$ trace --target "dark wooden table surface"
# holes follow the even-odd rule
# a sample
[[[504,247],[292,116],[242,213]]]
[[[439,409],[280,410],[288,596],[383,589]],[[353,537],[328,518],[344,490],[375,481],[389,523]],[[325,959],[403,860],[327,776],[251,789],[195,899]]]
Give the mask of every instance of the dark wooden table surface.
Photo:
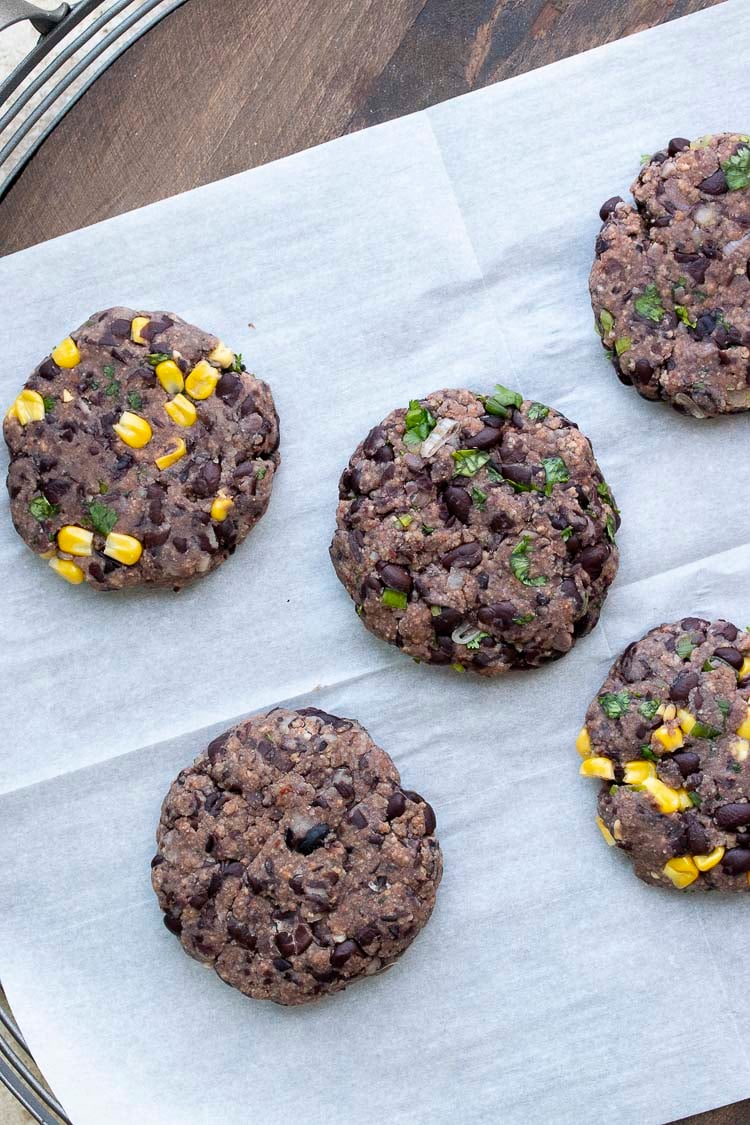
[[[668,20],[709,7],[722,0],[189,0],[119,59],[68,114],[31,161],[0,206],[0,252],[6,253],[359,129],[399,116]],[[681,1125],[750,1125],[750,1100],[687,1119]]]

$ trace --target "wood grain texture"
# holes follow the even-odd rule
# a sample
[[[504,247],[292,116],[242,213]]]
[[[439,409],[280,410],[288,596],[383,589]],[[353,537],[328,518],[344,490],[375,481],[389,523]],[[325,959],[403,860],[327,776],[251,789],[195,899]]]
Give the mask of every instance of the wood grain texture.
[[[722,0],[190,0],[122,56],[75,106],[28,166],[0,206],[0,253],[5,253],[361,128],[390,119],[714,4]],[[750,1100],[685,1119],[672,1125],[750,1125]]]
[[[6,253],[355,130],[422,108],[441,100],[716,3],[720,0],[355,0],[190,0],[126,52],[69,112],[0,204],[0,253]]]

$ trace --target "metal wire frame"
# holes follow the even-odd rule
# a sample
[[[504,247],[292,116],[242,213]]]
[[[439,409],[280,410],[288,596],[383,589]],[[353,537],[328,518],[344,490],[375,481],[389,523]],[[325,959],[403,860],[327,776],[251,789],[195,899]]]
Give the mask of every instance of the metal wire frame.
[[[39,104],[22,118],[0,149],[0,200],[9,189],[25,166],[65,113],[116,58],[141,35],[182,4],[186,0],[116,0],[96,19],[81,29],[13,99],[9,101],[24,81],[75,28],[100,5],[101,0],[81,0],[43,36],[29,54],[0,86],[0,110],[9,102],[0,119],[0,135],[14,123],[37,94],[47,89]],[[2,167],[34,128],[41,123],[42,128],[17,165],[3,176]],[[127,9],[133,9],[101,39],[95,38],[98,32]],[[94,43],[67,72],[59,76],[60,69],[80,52],[93,37]],[[64,106],[59,107],[59,99],[77,80],[81,80],[75,92],[66,99]],[[107,51],[107,58],[97,63]],[[0,16],[4,5],[0,0]]]
[[[0,1022],[10,1038],[0,1035],[0,1081],[40,1125],[72,1125],[59,1102],[39,1081],[20,1056],[17,1047],[31,1057],[27,1044],[19,1028],[9,1013],[0,1006]]]

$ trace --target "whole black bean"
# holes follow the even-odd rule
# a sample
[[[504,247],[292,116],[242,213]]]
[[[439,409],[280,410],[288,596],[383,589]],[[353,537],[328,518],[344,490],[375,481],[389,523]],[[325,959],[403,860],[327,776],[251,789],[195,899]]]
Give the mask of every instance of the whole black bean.
[[[291,962],[287,959],[279,957],[281,958],[274,958],[272,962],[274,968],[280,972],[287,972],[293,967]]]
[[[381,464],[389,463],[394,461],[395,457],[393,449],[390,444],[385,444],[375,451],[372,458],[376,463]]]
[[[239,922],[233,915],[229,915],[227,922],[227,931],[230,938],[242,947],[252,951],[256,948],[256,939],[252,932],[247,925]]]
[[[449,607],[440,607],[440,613],[437,615],[433,615],[432,620],[433,627],[437,635],[443,635],[452,633],[455,628],[460,625],[463,619],[461,612]]]
[[[561,593],[565,596],[571,598],[575,601],[577,607],[580,608],[583,604],[583,597],[577,586],[575,580],[571,577],[563,580],[560,587]]]
[[[621,202],[623,202],[622,197],[618,196],[608,198],[603,204],[602,204],[599,211],[599,216],[604,223],[614,212],[617,205]]]
[[[436,817],[433,808],[429,803],[424,802],[423,812],[425,827],[425,834],[430,835],[434,833],[436,826]]]
[[[594,579],[598,578],[601,574],[604,566],[611,553],[609,547],[605,544],[597,544],[585,548],[581,551],[576,560],[585,571]]]
[[[380,562],[377,568],[382,582],[388,587],[394,590],[408,594],[412,591],[413,583],[412,578],[408,570],[403,567],[396,564],[386,563]]]
[[[368,823],[367,819],[362,810],[357,807],[352,810],[348,815],[349,822],[356,828],[361,829],[367,827]]]
[[[510,626],[514,617],[518,614],[517,608],[514,604],[507,601],[503,601],[489,604],[478,611],[477,618],[480,624],[494,628],[501,628]]]
[[[157,529],[146,530],[141,536],[141,541],[144,548],[151,549],[165,544],[169,538],[170,534],[170,530],[169,526],[164,526]]]
[[[494,427],[487,426],[468,439],[468,447],[483,450],[487,450],[498,444],[502,438],[502,431]]]
[[[461,545],[445,553],[440,560],[443,566],[447,569],[454,567],[463,567],[470,568],[478,565],[482,559],[482,549],[480,543],[473,541]]]
[[[690,751],[677,751],[670,758],[674,761],[683,777],[686,778],[692,774],[698,772],[700,768],[700,758],[698,754]]]
[[[406,798],[402,792],[397,791],[391,795],[388,801],[386,813],[386,817],[388,821],[395,819],[403,815],[406,807]]]
[[[714,196],[726,193],[728,191],[728,187],[725,175],[722,169],[718,170],[698,184],[698,189],[707,194]]]
[[[712,315],[707,313],[698,318],[695,327],[692,331],[697,340],[701,340],[710,336],[716,327],[717,321]]]
[[[640,386],[645,386],[650,382],[653,375],[653,369],[650,363],[644,359],[638,359],[635,364],[632,373],[633,382]]]
[[[743,654],[734,648],[722,646],[714,650],[714,656],[728,664],[733,668],[739,672],[743,664]]]
[[[333,967],[337,969],[343,967],[352,955],[358,952],[358,946],[353,940],[346,940],[335,946],[330,956],[330,962]]]
[[[471,497],[465,489],[455,485],[450,485],[445,489],[444,496],[445,504],[451,514],[463,523],[467,523],[472,504]]]
[[[714,814],[715,821],[718,826],[725,829],[733,830],[750,825],[750,803],[746,802],[732,802],[719,807]]]
[[[735,625],[729,622],[722,622],[720,628],[716,629],[716,633],[721,635],[730,642],[736,640],[739,631]]]
[[[158,335],[172,327],[175,322],[167,316],[164,316],[159,318],[155,318],[149,321],[141,330],[141,336],[150,342]]]
[[[709,849],[709,844],[707,835],[696,814],[690,812],[683,814],[683,818],[686,828],[688,849],[691,854],[698,855],[703,855],[708,853]]]
[[[367,924],[355,933],[355,937],[357,944],[361,947],[371,945],[380,937],[380,930],[373,924]]]
[[[318,848],[322,846],[324,841],[330,830],[329,825],[321,822],[310,828],[301,838],[297,838],[291,828],[287,828],[285,835],[285,842],[290,849],[298,851],[303,855],[308,855]]]
[[[253,413],[257,413],[256,404],[255,400],[252,394],[248,394],[243,400],[240,407],[240,416],[245,417]]]
[[[680,623],[682,629],[686,631],[705,630],[709,624],[707,620],[694,617],[685,617]]]
[[[386,438],[386,432],[382,426],[375,426],[369,433],[363,444],[363,451],[366,457],[372,458],[375,452],[384,445]]]
[[[42,362],[38,369],[38,374],[43,378],[50,381],[55,379],[61,370],[50,357]]]
[[[531,484],[533,477],[533,471],[530,466],[520,463],[501,464],[501,473],[507,479],[519,484]]]
[[[42,485],[42,490],[48,501],[52,504],[59,504],[70,488],[70,481],[63,479],[56,478],[47,481]]]
[[[182,929],[182,925],[181,920],[177,917],[166,913],[163,917],[163,921],[166,928],[172,933],[177,936],[181,935]]]
[[[670,688],[670,699],[675,702],[687,702],[690,694],[690,691],[697,687],[700,680],[700,676],[697,672],[689,671],[687,672],[681,672],[673,681]]]
[[[734,848],[726,851],[721,861],[722,867],[731,875],[744,873],[750,870],[750,848]]]
[[[690,147],[690,141],[685,138],[678,137],[670,139],[668,146],[668,152],[669,156],[674,156]]]
[[[238,375],[229,371],[224,371],[216,386],[215,391],[216,396],[230,405],[235,402],[242,388],[242,381]]]

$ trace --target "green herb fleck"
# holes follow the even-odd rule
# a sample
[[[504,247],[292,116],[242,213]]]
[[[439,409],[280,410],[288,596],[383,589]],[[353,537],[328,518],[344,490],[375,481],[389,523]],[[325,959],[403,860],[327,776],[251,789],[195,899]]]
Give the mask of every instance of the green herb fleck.
[[[136,391],[129,391],[126,397],[128,405],[134,410],[138,410],[141,409],[143,404],[141,395]]]
[[[741,771],[741,765],[737,762],[732,762],[729,767],[734,773],[739,774]]]
[[[678,279],[677,282],[672,284],[673,296],[676,289],[687,289],[690,283],[688,279],[685,275],[681,275]]]
[[[113,397],[119,394],[121,387],[120,382],[115,377],[115,368],[111,365],[104,365],[102,371],[108,382],[104,389],[105,396]]]
[[[405,425],[404,442],[410,448],[416,448],[427,438],[437,424],[437,420],[427,408],[422,406],[418,400],[410,400],[408,409],[405,415]]]
[[[434,617],[439,617],[442,611],[441,607],[437,606],[431,606],[431,615]]]
[[[714,670],[716,666],[711,659],[707,659],[704,663],[702,667],[702,672],[710,672]]]
[[[532,402],[527,413],[528,418],[534,421],[540,421],[546,418],[549,413],[549,408],[544,404],[537,402]]]
[[[640,750],[641,757],[654,763],[658,762],[658,759],[649,746],[643,745]]]
[[[241,373],[243,369],[243,358],[241,353],[237,353],[234,358],[233,362],[229,370],[236,373]]]
[[[266,476],[267,470],[266,468],[260,468],[255,472],[255,476],[257,480],[262,480]]]
[[[609,333],[614,328],[614,318],[610,312],[606,309],[602,309],[599,315],[599,322],[601,327],[605,333]]]
[[[407,605],[407,594],[387,587],[383,592],[381,598],[382,604],[391,608],[400,609],[406,609]]]
[[[155,367],[162,362],[172,359],[170,354],[162,352],[154,352],[156,353],[151,353],[146,356],[146,360],[151,366]]]
[[[473,487],[471,493],[473,502],[479,511],[484,511],[486,507],[487,493],[476,487]]]
[[[54,410],[56,405],[56,401],[54,397],[44,395],[46,396],[42,396],[43,400],[44,408],[45,413],[52,413]]]
[[[645,153],[640,155],[640,161],[641,165],[647,164],[652,160],[652,155],[648,153]]]
[[[622,337],[615,340],[615,351],[618,357],[624,354],[632,348],[632,339],[629,337]]]
[[[396,521],[400,524],[403,529],[408,529],[412,522],[414,517],[407,513],[408,514],[403,514],[396,517]]]
[[[699,808],[701,805],[701,797],[697,792],[693,791],[688,791],[688,797],[692,805]]]
[[[358,616],[363,616],[364,610],[364,606],[360,604],[355,606],[355,610]]]
[[[41,522],[54,517],[59,511],[59,506],[51,504],[45,496],[41,495],[33,498],[29,504],[29,511],[35,519]]]
[[[726,720],[729,715],[731,707],[730,703],[726,700],[718,698],[716,701],[718,708]]]
[[[661,702],[658,700],[648,700],[639,705],[638,710],[640,715],[649,721],[653,719],[657,712]]]
[[[94,530],[99,533],[106,536],[112,531],[116,524],[118,517],[116,512],[106,504],[101,501],[96,500],[88,503],[88,510],[91,524]]]
[[[490,464],[487,467],[487,474],[490,481],[494,483],[504,483],[505,479],[499,471],[494,465]]]
[[[605,525],[606,533],[611,542],[614,543],[616,534],[616,523],[613,515],[609,514],[606,518]]]
[[[466,648],[472,650],[478,650],[483,639],[490,635],[486,632],[479,631],[471,640],[466,642]]]
[[[543,458],[542,463],[545,472],[546,482],[545,492],[548,496],[552,494],[554,483],[564,483],[570,480],[570,475],[567,466],[560,456],[556,457]]]
[[[455,671],[459,673],[464,673],[465,669],[464,665],[459,662],[454,662],[456,663],[451,664],[451,668]]]
[[[524,625],[529,623],[535,619],[535,614],[531,613],[528,613],[523,615],[519,615],[512,618],[513,623],[517,625]]]
[[[655,323],[659,323],[665,315],[665,311],[661,303],[661,299],[656,285],[652,283],[639,295],[635,297],[634,304],[637,313]]]
[[[720,736],[722,731],[712,725],[697,721],[690,730],[690,738],[700,738],[712,740]]]
[[[432,535],[435,529],[436,528],[422,523],[421,528],[423,532],[426,536]]]
[[[610,796],[611,795],[615,795],[618,793],[619,787],[617,784],[612,784],[609,789]]]
[[[696,647],[687,634],[685,634],[678,638],[676,645],[676,653],[683,659],[688,659]]]
[[[674,310],[679,319],[686,325],[692,328],[696,328],[697,321],[691,318],[689,311],[685,305],[675,303]]]
[[[100,480],[98,483],[98,489],[100,494],[103,495],[107,494],[109,490],[109,487],[106,481]]]
[[[618,719],[627,713],[630,702],[630,694],[626,689],[619,692],[608,692],[599,697],[598,702],[609,719]]]
[[[500,384],[496,384],[494,395],[482,399],[486,411],[491,414],[505,418],[508,417],[510,408],[519,408],[522,404],[523,400],[523,396],[519,393],[509,389]]]
[[[750,186],[750,148],[743,146],[725,162],[721,165],[730,191],[739,190]]]
[[[597,484],[597,493],[615,512],[619,514],[619,509],[616,504],[607,483],[603,481]]]
[[[510,568],[514,576],[524,585],[536,587],[548,584],[545,576],[538,576],[533,578],[529,577],[530,565],[530,560],[528,556],[531,540],[530,536],[524,535],[516,546],[512,550],[509,561]]]
[[[452,457],[456,465],[456,475],[470,477],[476,474],[489,460],[490,456],[489,452],[472,449],[453,450]]]
[[[562,539],[566,542],[572,537],[574,530],[572,526],[567,526],[561,531],[561,535]]]

